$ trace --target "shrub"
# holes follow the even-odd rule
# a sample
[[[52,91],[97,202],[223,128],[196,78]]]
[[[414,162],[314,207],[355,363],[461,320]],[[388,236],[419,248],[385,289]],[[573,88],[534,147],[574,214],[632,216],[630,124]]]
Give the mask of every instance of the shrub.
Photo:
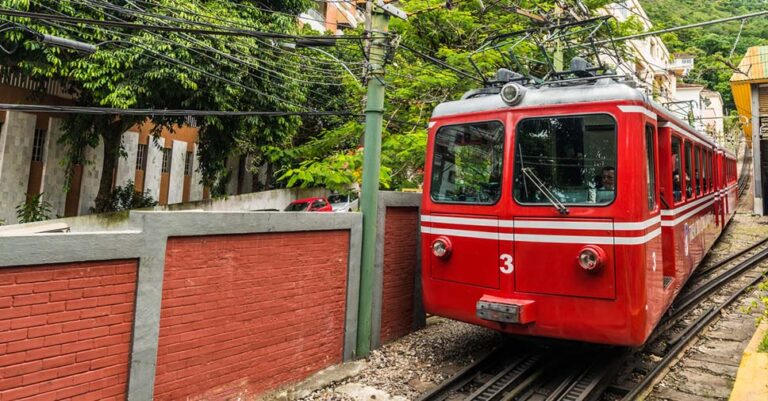
[[[109,204],[111,211],[117,211],[155,206],[159,203],[154,200],[148,190],[143,193],[135,190],[134,182],[129,180],[124,186],[118,186],[112,191]]]
[[[42,199],[42,193],[30,196],[27,196],[27,199],[15,207],[16,215],[20,223],[26,223],[46,220],[50,218],[51,208],[51,204]]]

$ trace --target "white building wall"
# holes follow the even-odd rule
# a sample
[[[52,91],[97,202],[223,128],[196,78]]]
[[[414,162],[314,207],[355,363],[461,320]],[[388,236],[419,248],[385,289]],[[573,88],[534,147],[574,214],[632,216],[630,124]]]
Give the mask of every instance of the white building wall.
[[[29,178],[29,174],[36,121],[36,116],[28,113],[10,111],[6,111],[6,117],[0,133],[0,220],[4,220],[6,224],[14,224],[18,222],[15,211],[16,206],[25,201]]]
[[[81,189],[79,203],[79,215],[90,214],[91,208],[95,207],[95,199],[98,192],[103,165],[104,153],[104,145],[101,139],[99,143],[95,148],[88,146],[85,150],[85,159],[89,163],[83,166],[83,171]]]
[[[172,157],[171,161],[169,183],[168,204],[180,203],[183,199],[184,177],[184,171],[187,147],[187,142],[183,141],[173,140],[172,145]]]
[[[42,190],[43,194],[42,198],[50,204],[52,216],[64,216],[66,201],[65,183],[66,179],[66,167],[61,164],[66,156],[66,147],[57,143],[64,133],[62,126],[64,120],[57,118],[50,118],[49,120],[43,171]]]
[[[149,139],[147,166],[145,171],[144,188],[155,201],[159,201],[160,188],[160,184],[162,168],[163,150],[165,139],[161,137],[155,139],[151,138]]]
[[[115,186],[125,186],[128,181],[135,181],[136,167],[136,160],[138,151],[139,137],[139,132],[127,131],[122,136],[122,143],[126,156],[119,158],[118,163],[115,181]]]
[[[194,154],[193,169],[191,177],[190,187],[190,191],[189,200],[192,201],[201,200],[203,197],[202,175],[199,171],[200,162],[198,154],[198,146],[196,143],[194,146]]]

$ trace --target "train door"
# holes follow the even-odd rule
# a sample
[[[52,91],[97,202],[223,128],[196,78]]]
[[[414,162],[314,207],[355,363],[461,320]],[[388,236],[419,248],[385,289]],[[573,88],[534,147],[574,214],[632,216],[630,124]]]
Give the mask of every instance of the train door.
[[[656,127],[646,122],[644,131],[645,135],[645,153],[646,190],[648,214],[646,221],[656,218],[660,218],[660,209],[658,193],[659,191],[658,184],[659,168],[660,164],[657,157],[658,151],[657,152],[658,144],[662,142],[662,138],[657,131]],[[661,287],[665,289],[672,281],[672,277],[665,277],[663,266],[663,241],[657,240],[648,241],[646,248],[646,258],[647,262],[646,266],[652,266],[652,270],[651,274],[657,275],[660,280]]]
[[[443,126],[435,134],[432,152],[431,181],[429,187],[428,214],[422,215],[422,232],[428,234],[427,241],[432,250],[428,253],[430,278],[490,288],[499,288],[500,274],[499,259],[500,227],[505,225],[498,218],[501,207],[501,198],[503,155],[505,136],[503,123],[497,121],[486,121]],[[512,268],[511,255],[509,259],[501,261]]]
[[[680,186],[680,172],[681,164],[680,141],[679,137],[671,135],[671,128],[658,128],[658,148],[661,213],[667,215],[673,212],[675,203],[680,203],[682,194]],[[674,227],[662,226],[662,259],[664,277],[675,277],[675,267],[676,259],[675,253],[676,245]]]

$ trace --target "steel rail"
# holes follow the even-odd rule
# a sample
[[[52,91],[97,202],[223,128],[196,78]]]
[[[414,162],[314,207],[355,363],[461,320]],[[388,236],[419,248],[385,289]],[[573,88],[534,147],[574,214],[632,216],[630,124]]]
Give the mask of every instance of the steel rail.
[[[622,401],[632,401],[651,384],[657,375],[671,363],[674,358],[681,352],[691,339],[705,328],[713,320],[719,315],[720,311],[731,304],[746,291],[765,279],[765,275],[760,275],[752,280],[738,291],[734,293],[726,300],[717,306],[711,308],[690,325],[686,329],[679,339],[667,353],[642,380],[630,391],[622,399]]]
[[[706,268],[696,271],[695,274],[699,276],[704,275],[714,270],[726,265],[732,261],[738,258],[760,246],[768,242],[768,237],[724,258],[713,263],[714,264]]]
[[[697,304],[710,294],[735,278],[753,267],[768,257],[768,247],[732,268],[682,297],[678,297],[670,308],[668,313],[662,321],[662,324],[679,317],[693,306]]]
[[[484,367],[491,364],[500,350],[500,348],[495,348],[483,355],[476,361],[462,369],[442,384],[419,397],[416,401],[441,401],[447,398],[450,393],[463,387],[470,382],[475,379]]]

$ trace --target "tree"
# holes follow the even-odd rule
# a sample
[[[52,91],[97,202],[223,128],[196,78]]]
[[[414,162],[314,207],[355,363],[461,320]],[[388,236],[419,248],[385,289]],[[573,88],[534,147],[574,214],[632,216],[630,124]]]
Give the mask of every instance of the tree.
[[[386,74],[385,120],[382,141],[382,167],[380,179],[382,188],[416,188],[422,181],[427,134],[427,123],[434,107],[441,102],[457,98],[466,91],[478,87],[480,83],[450,70],[425,61],[402,47],[393,52]],[[427,0],[411,0],[398,6],[410,14],[407,21],[391,18],[390,31],[401,36],[400,42],[414,49],[434,56],[451,66],[466,71],[474,71],[468,57],[489,37],[533,26],[530,19],[511,12],[507,2],[486,2],[470,1],[454,2],[450,10],[444,3]],[[326,186],[336,189],[342,189],[360,181],[363,149],[360,142],[364,128],[362,121],[351,121],[343,124],[326,127],[317,135],[295,145],[294,149],[276,151],[277,157],[288,160],[279,178],[288,186]],[[490,52],[474,58],[484,75],[488,77],[501,67],[512,67],[495,53]],[[531,0],[514,2],[518,6],[533,10],[552,11],[554,1]],[[349,84],[341,96],[362,98],[364,94],[359,87]],[[528,44],[514,49],[520,56],[530,56],[539,50]],[[592,0],[584,3],[593,10],[612,2],[608,0]],[[627,28],[614,25],[620,35],[630,32]],[[358,103],[354,110],[363,113],[363,103]],[[637,24],[633,21],[625,25],[630,27]]]
[[[283,51],[273,40],[250,36],[211,36],[174,32],[133,31],[120,28],[12,17],[2,17],[15,23],[18,29],[4,31],[0,39],[5,48],[19,47],[12,55],[3,59],[3,64],[21,69],[26,74],[41,81],[51,78],[67,83],[79,106],[169,109],[295,111],[302,110],[307,90],[295,79],[302,74],[302,57]],[[283,0],[241,1],[207,0],[116,1],[0,0],[0,7],[28,11],[93,19],[204,29],[236,28],[292,34],[300,31],[294,16],[311,6],[311,0]],[[214,187],[226,165],[226,159],[235,148],[251,151],[267,145],[284,146],[297,131],[301,121],[296,117],[207,117],[199,119],[201,169],[205,184]],[[96,115],[72,115],[67,118],[63,142],[68,148],[67,165],[85,162],[82,158],[84,147],[104,144],[102,174],[95,207],[96,212],[109,210],[113,170],[122,151],[121,134],[130,127],[141,122],[152,123],[154,135],[184,123],[184,117]],[[94,54],[86,55],[42,44],[36,34],[49,34],[100,45]]]

